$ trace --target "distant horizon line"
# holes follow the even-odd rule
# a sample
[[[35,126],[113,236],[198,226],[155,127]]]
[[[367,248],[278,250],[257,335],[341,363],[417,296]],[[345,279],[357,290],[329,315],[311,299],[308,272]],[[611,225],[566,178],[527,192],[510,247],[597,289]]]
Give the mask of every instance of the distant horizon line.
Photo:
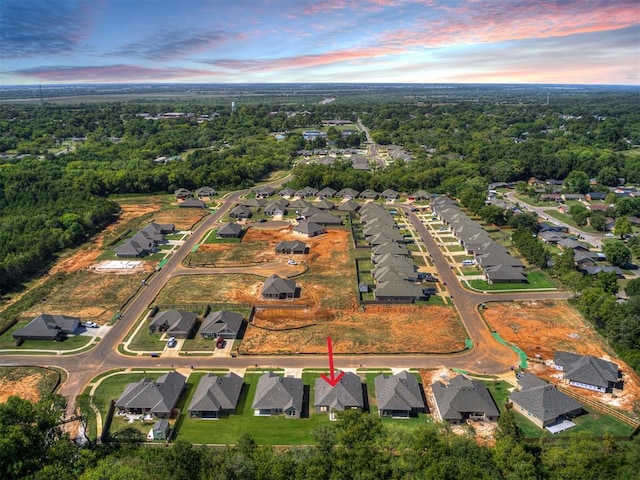
[[[0,85],[0,89],[14,88],[67,87],[89,87],[112,86],[165,86],[169,85],[234,87],[239,86],[281,86],[285,85],[304,86],[342,85],[361,86],[444,86],[519,86],[542,87],[579,87],[583,88],[594,87],[607,87],[640,88],[640,84],[612,84],[570,83],[543,83],[521,82],[406,82],[225,82],[158,82],[148,81],[146,82],[101,82],[79,83],[37,83]]]

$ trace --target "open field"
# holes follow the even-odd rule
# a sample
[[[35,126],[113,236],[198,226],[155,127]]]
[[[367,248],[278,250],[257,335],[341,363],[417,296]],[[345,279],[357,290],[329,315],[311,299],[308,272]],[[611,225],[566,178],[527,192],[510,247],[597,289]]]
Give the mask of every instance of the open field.
[[[60,378],[60,373],[52,369],[37,367],[0,367],[0,403],[4,403],[11,396],[15,395],[30,401],[37,401],[45,395],[52,393]]]
[[[405,352],[429,352],[440,353],[463,350],[465,333],[453,308],[448,307],[404,305],[369,305],[364,311],[357,309],[349,311],[259,310],[247,331],[239,352],[250,354],[265,354],[269,353],[296,354],[325,353],[326,349],[326,337],[332,336],[334,353],[382,353]]]
[[[140,285],[142,279],[146,277],[146,273],[141,273],[129,275],[99,274],[87,271],[78,271],[58,277],[58,281],[46,297],[42,298],[40,302],[20,314],[21,317],[34,317],[42,313],[61,314],[80,317],[83,321],[90,320],[102,324],[106,324],[121,306],[136,290]]]
[[[640,400],[640,379],[628,365],[616,358],[598,333],[565,301],[529,301],[527,302],[487,302],[487,308],[482,313],[490,328],[498,332],[503,339],[518,346],[531,358],[539,354],[542,360],[552,360],[557,349],[605,358],[619,364],[623,373],[624,389],[620,392],[616,391],[616,397],[582,389],[574,389],[579,393],[606,403],[611,406],[631,411],[634,401]],[[531,363],[530,368],[536,373],[553,382],[557,382],[562,376],[554,369],[548,368],[545,364]]]

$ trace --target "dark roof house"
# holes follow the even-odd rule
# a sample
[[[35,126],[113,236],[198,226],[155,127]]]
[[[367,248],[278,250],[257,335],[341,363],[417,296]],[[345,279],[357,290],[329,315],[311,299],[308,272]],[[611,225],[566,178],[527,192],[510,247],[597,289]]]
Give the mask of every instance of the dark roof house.
[[[314,391],[315,393],[315,400],[314,405],[317,412],[329,412],[342,411],[350,409],[364,409],[364,402],[362,382],[359,376],[350,372],[346,372],[335,386],[331,386],[327,381],[320,377],[316,378]]]
[[[308,237],[314,237],[321,234],[325,232],[324,227],[318,224],[313,222],[309,222],[302,220],[295,226],[292,229],[294,233]]]
[[[239,205],[234,208],[233,208],[229,214],[230,218],[243,219],[250,218],[252,214],[251,210],[247,207],[242,205]]]
[[[228,223],[223,225],[218,229],[217,233],[217,237],[222,238],[241,238],[243,230],[242,226],[236,223]]]
[[[307,244],[301,241],[296,240],[292,241],[282,241],[275,245],[275,252],[281,254],[306,254],[309,252],[309,248]]]
[[[151,414],[159,418],[168,418],[175,407],[183,391],[186,381],[185,377],[176,372],[170,372],[163,375],[154,381],[146,378],[134,383],[129,383],[122,394],[115,402],[115,407],[119,410],[134,414]]]
[[[609,361],[589,355],[581,355],[563,351],[557,351],[554,356],[554,362],[558,370],[563,371],[564,379],[571,385],[577,387],[604,393],[611,393],[613,389],[620,386],[620,374],[618,365]]]
[[[374,378],[374,382],[379,414],[381,416],[400,417],[405,418],[425,411],[425,402],[419,385],[414,375],[406,371],[402,371],[394,375],[388,375],[382,374]]]
[[[58,340],[62,339],[68,334],[74,334],[80,326],[80,318],[63,315],[42,314],[32,319],[27,325],[16,330],[12,333],[12,337],[17,341],[21,342],[25,340]]]
[[[187,409],[191,418],[219,418],[224,415],[232,414],[235,410],[239,399],[243,384],[243,378],[234,373],[230,372],[223,376],[220,376],[210,373],[201,378],[201,379]]]
[[[500,414],[497,406],[486,386],[482,382],[471,380],[463,375],[458,375],[451,380],[448,386],[439,381],[434,382],[431,386],[437,415],[441,420],[456,424],[460,423],[468,419],[497,420]]]
[[[303,382],[301,378],[285,377],[281,377],[273,372],[267,372],[258,379],[255,396],[252,406],[256,416],[267,416],[280,414],[283,413],[285,418],[300,418],[303,406]]]
[[[166,332],[167,334],[176,338],[188,338],[193,331],[196,324],[196,313],[179,310],[166,310],[158,314],[149,325],[149,330],[152,332]]]
[[[556,389],[555,386],[529,373],[525,373],[519,382],[519,390],[511,393],[509,397],[515,410],[541,428],[557,423],[567,417],[572,417],[578,415],[582,412],[582,406],[578,401]]]
[[[265,280],[262,292],[262,297],[270,299],[284,299],[295,298],[297,291],[296,283],[294,280],[284,279],[274,273]]]
[[[215,311],[208,314],[203,321],[199,331],[200,335],[205,338],[216,338],[221,337],[227,339],[237,339],[243,324],[243,317],[240,313],[223,310],[219,311]]]

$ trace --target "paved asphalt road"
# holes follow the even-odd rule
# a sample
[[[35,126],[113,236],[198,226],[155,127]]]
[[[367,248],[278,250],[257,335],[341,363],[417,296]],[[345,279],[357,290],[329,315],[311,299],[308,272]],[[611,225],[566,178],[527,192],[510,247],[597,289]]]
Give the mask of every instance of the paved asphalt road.
[[[91,350],[75,355],[0,355],[0,366],[34,365],[62,367],[68,372],[68,380],[60,387],[60,393],[69,398],[68,414],[73,413],[75,396],[81,393],[91,379],[102,372],[116,368],[137,367],[197,367],[238,368],[253,367],[308,368],[328,367],[326,355],[210,357],[195,357],[153,358],[149,356],[125,356],[117,352],[117,347],[164,286],[173,276],[185,274],[182,262],[197,243],[247,190],[230,194],[222,206],[205,220],[173,255],[166,265],[151,278],[127,308],[108,334]],[[483,302],[512,300],[568,298],[564,292],[484,294],[469,291],[463,288],[427,229],[409,207],[401,206],[429,251],[441,277],[444,281],[475,348],[458,354],[440,355],[343,355],[336,357],[336,368],[361,367],[433,368],[442,366],[465,369],[479,373],[503,373],[518,362],[516,354],[510,349],[495,341],[478,311],[478,305]]]

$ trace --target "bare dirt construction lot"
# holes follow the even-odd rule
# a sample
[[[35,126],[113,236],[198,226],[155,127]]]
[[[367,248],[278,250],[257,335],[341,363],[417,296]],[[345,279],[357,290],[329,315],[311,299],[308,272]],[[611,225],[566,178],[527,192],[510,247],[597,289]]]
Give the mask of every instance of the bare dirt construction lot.
[[[120,202],[121,212],[118,219],[83,245],[62,256],[49,272],[52,274],[63,272],[72,272],[81,270],[93,264],[101,253],[103,253],[103,245],[105,238],[109,238],[117,236],[119,232],[124,231],[130,223],[137,219],[159,211],[162,207],[161,197],[141,197],[136,203],[126,201]]]
[[[26,400],[33,401],[38,401],[43,394],[51,393],[58,380],[58,373],[52,370],[36,367],[0,367],[0,403],[5,403],[10,396],[18,396]]]
[[[604,358],[619,364],[623,373],[624,389],[615,396],[603,395],[583,389],[576,389],[580,394],[594,397],[611,405],[630,410],[635,400],[640,400],[640,379],[628,365],[613,356],[614,352],[610,350],[600,336],[566,301],[531,301],[527,302],[495,302],[487,303],[488,308],[481,313],[491,328],[498,332],[503,339],[520,347],[531,359],[539,355],[543,361],[552,360],[556,351],[561,350]],[[530,369],[551,381],[557,382],[561,377],[557,371],[542,363],[530,363]]]
[[[405,305],[369,305],[364,311],[358,308],[350,310],[331,310],[315,309],[293,310],[288,309],[258,310],[240,347],[240,352],[250,354],[266,354],[271,353],[294,354],[326,353],[326,337],[331,335],[333,342],[333,351],[337,353],[374,353],[417,352],[444,353],[463,349],[465,334],[454,310],[449,307]]]
[[[92,238],[88,242],[64,255],[60,259],[50,270],[51,274],[62,272],[72,272],[84,269],[95,263],[98,257],[103,253],[108,240],[116,237],[129,229],[134,230],[153,220],[159,223],[174,224],[177,230],[189,230],[204,217],[209,213],[205,209],[192,209],[166,208],[166,197],[160,196],[150,196],[148,197],[137,197],[118,200],[121,210],[118,219]]]
[[[325,234],[312,238],[302,238],[291,233],[290,229],[272,230],[249,228],[240,244],[209,244],[200,246],[198,253],[215,255],[215,263],[218,267],[247,265],[243,273],[221,274],[196,275],[173,278],[157,297],[156,303],[162,305],[213,302],[245,303],[268,307],[259,309],[242,342],[239,352],[250,354],[272,354],[322,353],[326,351],[326,336],[332,336],[335,353],[444,352],[458,351],[464,348],[465,333],[454,310],[450,307],[415,305],[369,305],[363,310],[357,302],[357,285],[350,231],[330,228]],[[301,274],[292,277],[300,288],[300,298],[288,300],[263,300],[260,295],[266,274],[276,273],[282,276],[291,276],[291,267],[286,263],[289,258],[309,268],[298,270]],[[302,240],[309,245],[309,253],[305,255],[277,255],[274,247],[281,240]]]

